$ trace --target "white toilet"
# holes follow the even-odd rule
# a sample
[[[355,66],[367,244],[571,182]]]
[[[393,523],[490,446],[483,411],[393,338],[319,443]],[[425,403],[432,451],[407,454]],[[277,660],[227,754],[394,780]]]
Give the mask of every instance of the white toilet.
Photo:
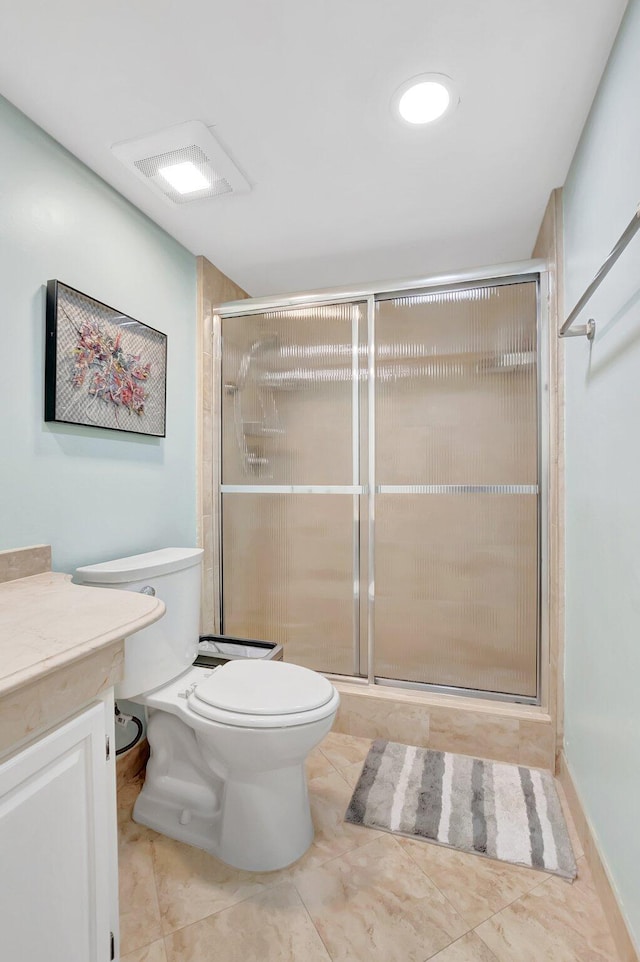
[[[299,858],[312,842],[313,834],[304,764],[307,755],[332,728],[340,697],[331,682],[309,669],[281,662],[244,659],[213,669],[193,667],[198,641],[202,549],[164,549],[78,569],[77,580],[82,584],[154,593],[166,604],[166,615],[156,623],[126,639],[124,679],[116,688],[116,698],[134,698],[148,708],[148,737],[151,749],[145,783],[134,808],[134,820],[171,837],[203,849],[232,866],[253,871],[268,871],[285,867]]]

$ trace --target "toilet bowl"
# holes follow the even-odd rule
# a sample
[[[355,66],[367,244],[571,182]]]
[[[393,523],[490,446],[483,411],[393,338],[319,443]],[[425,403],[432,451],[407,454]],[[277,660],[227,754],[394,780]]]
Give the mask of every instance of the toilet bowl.
[[[154,592],[165,602],[167,613],[160,621],[125,640],[125,679],[116,688],[116,697],[132,697],[146,705],[148,713],[147,733],[151,751],[145,782],[134,808],[133,820],[206,851],[235,867],[255,871],[269,871],[285,867],[298,859],[311,844],[313,833],[304,763],[308,754],[331,729],[339,703],[338,692],[326,678],[308,669],[282,662],[255,660],[234,661],[213,669],[192,666],[197,653],[201,549],[167,549],[78,569],[77,578],[82,584]]]

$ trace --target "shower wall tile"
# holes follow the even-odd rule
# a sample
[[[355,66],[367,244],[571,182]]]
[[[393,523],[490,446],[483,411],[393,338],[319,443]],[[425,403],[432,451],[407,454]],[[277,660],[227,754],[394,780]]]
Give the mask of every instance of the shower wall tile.
[[[213,570],[212,559],[214,551],[213,546],[214,542],[213,533],[213,516],[209,513],[201,516],[201,523],[200,536],[201,546],[204,550],[204,560],[202,572],[201,629],[201,633],[211,633],[213,609]]]
[[[374,689],[337,681],[341,702],[334,728],[335,732],[367,738],[383,738],[408,744],[554,770],[554,730],[550,716],[533,707],[484,702],[480,708],[477,700],[455,696],[440,696],[380,687]]]
[[[367,693],[349,693],[339,682],[337,686],[340,691],[341,702],[334,728],[335,731],[364,738],[385,738],[393,741],[425,747],[429,747],[429,729],[430,721],[429,712],[422,707],[404,703],[392,697],[377,696],[367,697]]]
[[[203,408],[202,415],[202,422],[203,438],[210,438],[213,434],[214,423],[212,410],[210,409]],[[211,461],[211,457],[205,457],[205,451],[203,447],[203,455],[202,462]]]
[[[549,271],[549,511],[548,527],[549,549],[548,571],[549,603],[548,621],[549,641],[548,652],[543,654],[541,678],[543,696],[554,721],[556,732],[556,758],[562,749],[564,722],[564,685],[563,680],[565,608],[564,537],[564,359],[565,341],[555,335],[564,319],[564,264],[562,187],[551,192],[532,255],[547,260]]]
[[[212,363],[212,355],[207,352],[203,352],[202,400],[203,411],[211,412],[213,408],[213,380],[212,373],[209,369]]]
[[[202,512],[203,516],[212,515],[214,502],[213,491],[213,486],[211,482],[213,474],[213,466],[211,460],[203,460],[201,468],[202,478]]]
[[[211,314],[208,310],[203,317],[203,354],[211,358],[213,354],[212,344],[213,326],[213,319]]]
[[[519,720],[515,718],[493,717],[484,713],[459,711],[454,708],[450,710],[441,709],[432,713],[431,726],[430,747],[435,749],[482,757],[488,752],[493,760],[513,762],[519,759]]]
[[[211,549],[211,543],[213,522],[211,513],[203,516],[202,523],[203,545],[205,552],[205,566],[207,566],[207,560],[206,555],[207,549]]]
[[[218,441],[216,422],[216,394],[218,386],[214,384],[213,353],[213,313],[216,306],[227,301],[246,298],[248,294],[202,256],[197,258],[197,376],[198,380],[197,421],[198,533],[199,544],[206,549],[203,570],[201,628],[207,631],[219,629],[216,613],[219,605],[218,589],[218,567],[219,517],[213,515],[217,501],[211,501],[213,486],[217,487],[217,477],[213,473],[213,465],[217,457]],[[205,544],[205,526],[204,519],[207,515],[212,517]]]
[[[216,623],[213,599],[211,591],[207,590],[203,592],[201,620],[201,634],[215,634],[219,632]],[[214,583],[215,573],[213,567],[205,567],[203,570],[203,581],[208,586]]]
[[[555,732],[553,722],[550,720],[542,722],[530,720],[521,720],[519,734],[519,763],[527,766],[545,768],[555,771]]]

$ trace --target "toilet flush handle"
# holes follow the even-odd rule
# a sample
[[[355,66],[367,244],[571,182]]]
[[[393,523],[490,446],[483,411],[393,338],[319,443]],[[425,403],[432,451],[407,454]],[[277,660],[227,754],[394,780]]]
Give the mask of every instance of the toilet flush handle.
[[[139,594],[140,593],[151,596],[155,596],[156,592],[155,588],[149,585],[146,585],[139,590]]]

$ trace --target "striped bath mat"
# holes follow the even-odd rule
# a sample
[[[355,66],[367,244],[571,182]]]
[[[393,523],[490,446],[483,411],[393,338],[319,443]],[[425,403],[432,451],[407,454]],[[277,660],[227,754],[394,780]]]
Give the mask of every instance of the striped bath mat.
[[[483,760],[467,756],[407,746],[379,739],[373,742],[345,817],[345,821],[412,837],[430,840],[442,845],[520,865],[528,866],[571,879],[576,877],[576,864],[559,800],[551,774],[545,771]]]

